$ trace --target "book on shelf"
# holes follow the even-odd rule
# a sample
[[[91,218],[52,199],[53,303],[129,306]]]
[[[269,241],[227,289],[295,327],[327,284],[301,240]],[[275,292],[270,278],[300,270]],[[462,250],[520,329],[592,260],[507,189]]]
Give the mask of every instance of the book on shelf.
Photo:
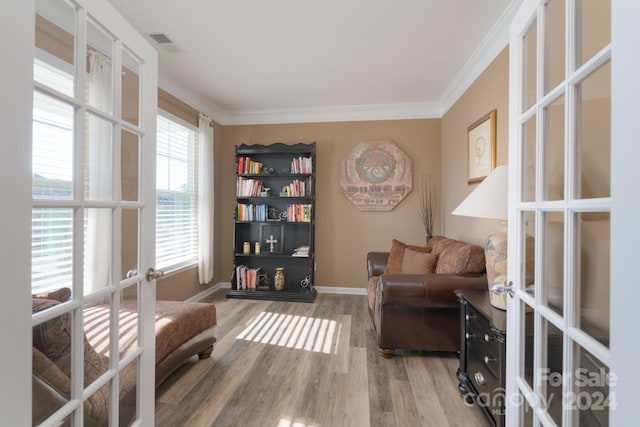
[[[254,160],[249,157],[245,156],[238,156],[238,174],[258,174],[262,173],[263,163]]]
[[[240,197],[259,197],[263,187],[262,181],[243,177],[237,177],[236,195]]]
[[[293,158],[291,162],[291,173],[308,174],[312,174],[312,162],[310,157],[299,157],[297,158]]]
[[[311,214],[312,204],[290,204],[287,209],[287,220],[290,222],[311,222]]]
[[[250,204],[237,203],[236,216],[236,220],[241,221],[267,221],[268,206],[265,204],[256,205]]]
[[[255,290],[258,288],[262,269],[258,267],[259,268],[250,268],[245,265],[236,266],[236,290]]]
[[[301,180],[295,180],[283,188],[281,194],[287,197],[305,197],[310,196],[311,192],[310,184],[310,180],[305,181]]]
[[[296,257],[308,257],[309,255],[310,247],[308,246],[301,246],[297,248],[296,248],[291,256]]]

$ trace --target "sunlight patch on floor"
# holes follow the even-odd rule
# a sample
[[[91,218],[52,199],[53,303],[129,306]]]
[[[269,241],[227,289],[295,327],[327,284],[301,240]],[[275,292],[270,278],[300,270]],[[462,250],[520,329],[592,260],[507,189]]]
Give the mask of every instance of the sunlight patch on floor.
[[[335,320],[269,312],[262,312],[238,335],[237,339],[278,346],[328,354],[335,353],[337,344],[337,335],[342,327]]]
[[[277,427],[318,427],[318,424],[308,424],[304,421],[282,418],[278,421]]]

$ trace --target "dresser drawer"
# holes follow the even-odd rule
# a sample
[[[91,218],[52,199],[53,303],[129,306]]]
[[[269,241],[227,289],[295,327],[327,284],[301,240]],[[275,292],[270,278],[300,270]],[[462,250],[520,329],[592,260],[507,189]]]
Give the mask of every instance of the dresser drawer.
[[[480,358],[496,377],[499,373],[498,362],[500,358],[501,344],[496,333],[492,331],[487,321],[482,317],[475,317],[471,316],[466,320],[465,337],[468,346],[472,346],[476,351]]]
[[[494,417],[503,409],[504,391],[500,383],[499,376],[494,373],[494,369],[490,369],[485,362],[483,357],[473,346],[469,346],[467,352],[467,361],[468,375],[471,382],[478,394],[477,399],[479,399],[482,403]]]

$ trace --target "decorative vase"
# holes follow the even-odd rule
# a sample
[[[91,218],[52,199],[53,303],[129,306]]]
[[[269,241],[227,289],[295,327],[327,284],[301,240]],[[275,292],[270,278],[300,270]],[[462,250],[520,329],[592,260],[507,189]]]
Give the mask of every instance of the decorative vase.
[[[285,278],[284,269],[282,268],[277,268],[274,270],[276,270],[274,278],[274,284],[276,291],[282,291],[284,290],[285,282]]]

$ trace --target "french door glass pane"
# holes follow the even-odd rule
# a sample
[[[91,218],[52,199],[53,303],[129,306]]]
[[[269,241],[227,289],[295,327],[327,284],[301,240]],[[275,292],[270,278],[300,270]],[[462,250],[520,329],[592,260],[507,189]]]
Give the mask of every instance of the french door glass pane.
[[[139,78],[140,72],[140,61],[126,49],[123,50],[122,82],[122,119],[137,126],[139,125],[139,121],[140,105],[139,101],[140,97],[140,82]]]
[[[580,176],[580,189],[576,192],[577,198],[590,198],[609,197],[611,184],[611,82],[611,62],[607,63],[591,74],[577,86],[580,103],[578,107],[578,124],[579,128],[578,137]]]
[[[577,66],[579,67],[591,58],[611,41],[611,0],[576,0],[576,4],[578,12],[577,19],[579,32],[577,36],[581,48],[577,49]]]
[[[84,291],[85,295],[110,285],[111,281],[112,259],[112,209],[89,208],[85,210],[85,234],[84,245],[85,249],[84,270]]]
[[[108,301],[103,303],[93,304],[84,307],[84,332],[85,336],[84,345],[85,372],[84,383],[85,389],[109,369],[110,347],[110,334],[111,330],[110,325],[109,316],[111,305]],[[102,392],[98,394],[94,394],[95,399],[101,397],[106,403],[108,400],[108,383],[105,389],[103,386]]]
[[[73,195],[73,155],[74,133],[74,107],[37,91],[34,91],[32,154],[32,174],[33,178],[32,195],[34,199],[71,199]]]
[[[91,114],[86,114],[87,130],[85,146],[85,196],[87,200],[106,201],[111,201],[113,197],[112,191],[113,177],[112,179],[113,170],[112,159],[113,151],[112,147],[113,131],[113,127],[111,123],[103,119]]]
[[[563,362],[563,336],[562,332],[546,319],[542,318],[542,330],[546,332],[546,352],[543,356],[541,369],[537,370],[543,390],[542,397],[544,406],[547,410],[550,416],[558,426],[562,425],[562,410]]]
[[[139,248],[138,244],[139,228],[139,218],[137,209],[122,209],[121,232],[121,236],[122,244],[121,248],[122,256],[122,267],[121,280],[132,276],[140,272],[139,261],[138,263]]]
[[[546,75],[545,82],[545,94],[554,88],[564,80],[565,72],[565,0],[550,0],[546,5],[546,25],[545,64]]]
[[[535,345],[534,334],[534,315],[532,307],[523,302],[524,309],[523,314],[524,333],[521,341],[522,351],[524,355],[524,373],[523,378],[532,390],[534,389],[534,381],[533,379],[535,371],[534,362],[534,349]]]
[[[588,333],[603,344],[608,346],[609,340],[610,314],[610,231],[611,225],[609,213],[577,213],[576,218],[579,229],[579,245],[575,256],[579,263],[580,268],[579,275],[580,279],[579,288],[579,305],[580,325],[581,329]]]
[[[34,79],[69,96],[73,96],[75,76],[74,57],[76,26],[75,21],[76,9],[64,0],[36,0],[35,46],[46,54],[42,55],[37,54],[38,59],[45,62],[50,74],[34,73]],[[68,78],[56,79],[55,71],[67,73]]]
[[[523,91],[523,110],[525,111],[529,109],[536,101],[537,59],[537,19],[534,19],[524,36],[523,43]]]
[[[73,375],[71,368],[71,314],[67,312],[59,316],[33,327],[32,365],[33,379],[33,391],[32,395],[33,403],[32,417],[33,425],[38,425],[62,407],[65,403],[63,399],[56,398],[56,394],[51,392],[51,387],[60,391],[65,399],[69,399]],[[34,309],[39,310],[44,309],[52,304],[51,300],[34,301]]]
[[[538,263],[536,259],[535,246],[536,220],[534,211],[527,211],[523,213],[525,226],[524,247],[523,259],[525,260],[524,270],[522,272],[524,275],[522,282],[524,285],[527,292],[534,297],[536,289],[535,278],[535,270]]]
[[[119,392],[120,410],[120,422],[118,425],[123,427],[130,426],[135,420],[138,397],[136,391],[136,383],[138,363],[138,359],[135,359],[122,369],[119,374]]]
[[[534,426],[534,422],[533,418],[534,414],[532,409],[529,403],[523,395],[519,392],[517,402],[519,403],[520,415],[520,425],[524,427],[530,427]]]
[[[609,407],[615,405],[615,395],[611,395],[609,386],[614,379],[610,376],[609,368],[591,353],[574,342],[574,347],[576,367],[573,373],[573,394],[567,397],[567,403],[573,410],[578,412],[575,416],[577,420],[576,425],[583,426],[609,426]]]
[[[564,160],[565,138],[565,121],[564,117],[565,97],[561,96],[545,108],[545,128],[547,160],[546,200],[560,200],[564,199]]]
[[[533,116],[525,122],[522,130],[523,132],[523,159],[524,165],[523,194],[523,201],[535,201],[536,193],[536,185],[535,181],[536,169],[536,149],[537,145],[536,140],[536,116]]]
[[[543,214],[542,261],[544,266],[541,270],[542,276],[542,281],[541,285],[545,296],[544,300],[547,306],[562,316],[564,308],[564,219],[563,212],[544,212]]]
[[[139,169],[140,153],[139,136],[122,129],[121,136],[121,196],[123,201],[139,201]]]
[[[64,287],[72,288],[73,272],[73,209],[41,208],[32,210],[32,293],[37,293]]]
[[[114,42],[107,32],[103,30],[96,24],[89,20],[87,24],[87,71],[88,75],[86,88],[87,104],[100,110],[106,113],[113,113],[113,59]]]
[[[138,346],[138,326],[137,321],[139,313],[139,307],[137,283],[122,290],[120,294],[121,295],[119,316],[120,322],[119,341],[120,357],[121,359],[135,350]]]

